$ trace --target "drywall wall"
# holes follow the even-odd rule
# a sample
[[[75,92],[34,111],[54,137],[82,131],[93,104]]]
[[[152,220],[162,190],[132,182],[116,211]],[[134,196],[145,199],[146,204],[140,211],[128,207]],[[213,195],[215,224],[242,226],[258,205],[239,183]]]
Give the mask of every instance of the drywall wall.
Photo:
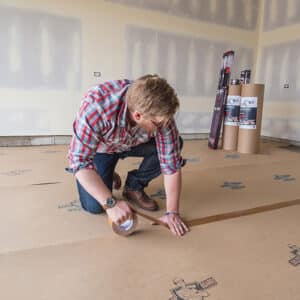
[[[31,1],[21,3],[17,1],[0,1],[0,103],[1,107],[0,114],[0,135],[4,136],[25,135],[45,135],[53,133],[60,134],[67,133],[67,123],[71,124],[75,112],[74,103],[79,104],[82,87],[82,43],[81,20],[75,15],[62,15],[58,9],[52,11],[43,3],[37,4]]]
[[[273,30],[280,27],[299,23],[300,13],[300,4],[299,0],[284,0],[286,1],[278,0],[264,0],[265,4],[264,17],[264,31]]]
[[[126,64],[126,75],[130,78],[136,78],[146,73],[151,73],[155,72],[166,78],[176,89],[177,93],[181,96],[186,96],[209,97],[215,93],[219,71],[220,71],[222,55],[226,49],[235,49],[236,53],[233,69],[233,73],[237,74],[241,68],[249,68],[253,66],[254,49],[246,47],[230,41],[225,41],[211,40],[207,38],[201,38],[187,35],[135,26],[126,26],[126,43],[127,47]]]
[[[259,0],[254,0],[250,1],[246,0],[188,0],[132,0],[106,0],[112,2],[149,9],[162,12],[173,15],[195,20],[200,21],[229,26],[241,29],[255,30],[257,22],[257,13]]]
[[[221,63],[222,54],[228,49],[234,49],[236,52],[232,73],[233,78],[239,76],[240,70],[249,68],[253,70],[255,52],[253,48],[245,46],[235,42],[220,40],[212,40],[206,37],[198,37],[161,30],[156,30],[134,25],[128,25],[126,28],[126,68],[125,73],[128,78],[137,78],[146,73],[155,73],[159,74],[168,80],[175,88],[181,100],[181,109],[176,117],[178,126],[182,133],[195,133],[208,132],[210,127],[211,118],[211,114]]]
[[[1,26],[0,37],[1,42],[0,55],[0,63],[1,67],[0,80],[0,88],[26,89],[35,89],[62,90],[67,89],[80,90],[81,78],[81,32],[80,21],[75,18],[65,17],[18,8],[1,6],[0,13]]]
[[[165,76],[174,86],[180,96],[181,107],[178,119],[180,130],[187,133],[196,133],[207,132],[209,128],[209,120],[213,105],[222,52],[233,47],[236,51],[236,75],[241,67],[255,68],[257,37],[257,11],[259,1],[232,0],[227,2],[219,0],[211,1],[103,1],[98,0],[78,1],[67,0],[63,2],[46,0],[41,1],[29,0],[20,2],[16,0],[0,0],[0,61],[1,65],[0,74],[0,136],[27,135],[58,135],[71,134],[72,123],[80,102],[82,94],[91,86],[105,80],[128,77],[132,79],[149,72]]]
[[[269,136],[299,141],[300,137],[300,120],[299,116],[300,108],[299,98],[300,90],[300,76],[298,70],[300,66],[300,60],[299,56],[300,48],[300,1],[287,1],[265,0],[263,8],[264,10],[258,48],[258,65],[256,77],[259,82],[265,82],[266,86],[265,93],[265,101],[262,134]]]

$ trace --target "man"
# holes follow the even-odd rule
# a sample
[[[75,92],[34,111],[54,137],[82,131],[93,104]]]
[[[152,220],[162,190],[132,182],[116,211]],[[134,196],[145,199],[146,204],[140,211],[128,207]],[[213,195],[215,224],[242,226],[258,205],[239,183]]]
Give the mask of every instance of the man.
[[[173,88],[168,84],[166,80],[156,75],[146,75],[134,81],[124,80],[110,81],[96,86],[88,91],[82,101],[79,112],[73,124],[73,136],[70,144],[68,157],[70,162],[70,167],[75,175],[82,208],[92,213],[100,213],[105,211],[114,223],[119,224],[132,217],[132,212],[126,201],[118,200],[112,196],[112,186],[120,187],[120,178],[114,171],[118,160],[130,156],[144,157],[139,169],[129,172],[125,184],[123,195],[127,200],[144,209],[153,211],[158,209],[157,203],[146,194],[144,189],[152,179],[163,173],[166,196],[166,214],[159,219],[168,225],[174,235],[183,236],[189,229],[179,216],[179,201],[181,189],[181,170],[182,160],[180,152],[182,146],[173,117],[179,106],[179,102]]]

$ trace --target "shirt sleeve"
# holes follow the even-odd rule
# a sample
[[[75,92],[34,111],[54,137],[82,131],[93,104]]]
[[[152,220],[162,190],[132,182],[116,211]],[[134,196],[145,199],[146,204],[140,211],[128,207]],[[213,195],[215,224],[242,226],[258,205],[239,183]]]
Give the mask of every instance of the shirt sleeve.
[[[101,135],[102,121],[101,114],[94,104],[92,100],[88,98],[84,99],[80,107],[79,111],[75,120],[73,123],[73,135],[70,144],[68,153],[68,157],[71,171],[75,174],[79,170],[85,168],[91,169],[95,169],[93,161],[94,156],[96,152],[98,146],[101,140]]]
[[[174,174],[177,170],[181,168],[181,160],[182,160],[180,152],[179,133],[173,118],[168,122],[167,126],[157,131],[155,138],[157,147],[158,157],[160,162],[161,170],[163,174],[170,174],[168,175]]]

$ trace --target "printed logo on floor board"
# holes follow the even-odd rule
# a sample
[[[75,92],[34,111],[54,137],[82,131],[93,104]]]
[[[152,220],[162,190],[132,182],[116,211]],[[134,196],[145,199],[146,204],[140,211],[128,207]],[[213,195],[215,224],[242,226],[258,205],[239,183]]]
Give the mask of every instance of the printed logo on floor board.
[[[293,181],[297,179],[288,174],[274,174],[273,177],[274,180],[285,181]]]
[[[46,151],[42,151],[41,153],[50,154],[54,154],[63,152],[64,151],[56,150],[44,150]]]
[[[177,278],[173,280],[173,282],[175,286],[174,288],[170,290],[171,296],[168,300],[203,300],[204,298],[209,296],[207,289],[211,288],[217,285],[217,281],[212,277],[210,277],[200,282],[196,281],[195,282],[187,283],[181,278]]]
[[[13,170],[6,172],[0,172],[0,175],[11,176],[19,176],[32,171],[31,169],[15,169],[17,170]]]
[[[296,245],[289,245],[289,247],[291,250],[290,252],[293,256],[289,261],[290,264],[294,266],[296,266],[300,265],[300,247],[299,247]]]
[[[156,192],[156,193],[150,195],[151,197],[158,198],[162,200],[165,200],[166,198],[166,194],[164,189],[158,189]]]
[[[64,209],[70,212],[77,211],[81,211],[82,209],[81,205],[79,200],[73,200],[66,204],[60,205],[57,207],[60,209]]]
[[[233,189],[241,189],[245,188],[245,184],[244,186],[242,182],[227,182],[227,181],[220,187],[224,188]]]
[[[234,154],[227,154],[223,157],[226,159],[239,159],[240,157],[240,155],[238,154],[232,153]]]
[[[185,159],[186,163],[199,163],[200,161],[200,159],[195,157],[196,158],[194,158],[190,157],[192,158],[187,158]]]

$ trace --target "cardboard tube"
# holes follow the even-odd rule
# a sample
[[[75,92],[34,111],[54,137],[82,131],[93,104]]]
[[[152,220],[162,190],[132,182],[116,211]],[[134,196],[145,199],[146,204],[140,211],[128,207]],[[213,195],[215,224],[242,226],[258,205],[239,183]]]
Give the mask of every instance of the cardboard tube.
[[[223,130],[223,150],[236,151],[237,149],[238,138],[239,124],[239,112],[240,108],[241,90],[241,85],[229,85],[229,88],[227,100],[225,108],[225,114]]]
[[[136,214],[132,214],[132,219],[127,220],[123,223],[119,225],[116,224],[112,222],[110,218],[108,218],[108,221],[113,231],[117,234],[121,236],[128,236],[132,234],[136,229],[138,221]]]
[[[259,151],[260,138],[261,130],[262,114],[263,108],[264,88],[264,84],[246,84],[242,85],[241,94],[240,122],[238,137],[238,145],[237,150],[241,153],[249,153],[251,154],[260,152]]]

